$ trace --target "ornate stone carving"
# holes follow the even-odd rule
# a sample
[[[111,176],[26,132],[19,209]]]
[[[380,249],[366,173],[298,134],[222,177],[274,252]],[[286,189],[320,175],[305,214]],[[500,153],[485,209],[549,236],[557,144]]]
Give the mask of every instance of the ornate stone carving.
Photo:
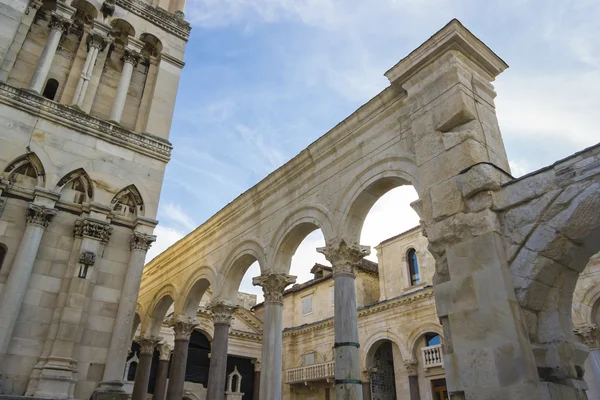
[[[141,134],[125,129],[120,126],[92,116],[75,108],[60,104],[29,92],[24,89],[18,89],[0,81],[0,101],[27,113],[47,119],[62,126],[85,132],[93,136],[98,137],[109,142],[141,153],[165,162],[169,161],[172,148],[171,144],[166,140],[147,133]]]
[[[150,235],[146,234],[136,231],[134,231],[130,240],[130,250],[138,250],[147,251],[151,247],[152,243],[156,241],[156,235]]]
[[[62,34],[63,33],[67,32],[73,21],[69,19],[63,17],[56,13],[52,13],[49,23],[50,30],[51,29],[60,30]]]
[[[125,49],[124,52],[122,59],[124,63],[130,63],[135,67],[136,67],[141,57],[141,55],[136,52],[132,51],[128,49]]]
[[[159,342],[162,340],[162,337],[152,336],[145,336],[136,338],[136,342],[140,345],[140,355],[148,354],[152,355],[157,344]]]
[[[416,358],[408,358],[403,360],[403,363],[406,369],[409,374],[415,374],[417,371],[417,366],[418,362]]]
[[[103,244],[107,244],[112,234],[113,229],[111,225],[108,223],[87,218],[85,219],[80,219],[75,222],[74,233],[74,237],[87,237],[101,241]]]
[[[28,207],[26,219],[28,223],[32,224],[39,225],[45,228],[48,226],[52,219],[57,213],[57,209],[51,209],[44,206],[39,205],[32,203]]]
[[[95,32],[91,32],[87,37],[87,38],[86,42],[88,47],[88,52],[93,46],[101,51],[103,51],[108,43],[107,39],[105,36]]]
[[[225,324],[230,325],[233,317],[233,315],[238,308],[239,307],[226,301],[218,300],[214,300],[207,304],[206,308],[212,312],[214,324]]]
[[[265,299],[265,302],[274,302],[283,303],[283,292],[288,285],[295,283],[297,277],[282,273],[271,273],[255,277],[254,277],[252,282],[254,286],[262,286]]]
[[[596,325],[590,324],[592,325],[585,325],[574,329],[574,333],[581,338],[582,342],[587,345],[590,350],[598,349],[598,337],[599,331]]]
[[[193,319],[180,319],[174,318],[167,324],[173,328],[174,332],[175,340],[180,340],[189,341],[192,333],[195,327],[198,326],[198,322]]]
[[[95,263],[96,258],[96,254],[93,252],[89,251],[85,251],[80,254],[79,263],[84,265],[87,266],[93,266]]]
[[[354,276],[354,267],[366,256],[370,254],[370,247],[347,243],[342,238],[329,244],[325,247],[319,248],[316,250],[320,253],[324,254],[326,258],[332,265],[334,275],[345,274]]]
[[[172,349],[170,345],[164,342],[159,344],[157,348],[159,352],[159,360],[162,361],[169,361],[170,359]]]
[[[183,20],[177,15],[170,13],[162,8],[150,5],[150,4],[140,0],[116,0],[116,4],[124,9],[145,19],[162,28],[166,31],[184,40],[188,40],[191,29],[191,27],[189,23]]]

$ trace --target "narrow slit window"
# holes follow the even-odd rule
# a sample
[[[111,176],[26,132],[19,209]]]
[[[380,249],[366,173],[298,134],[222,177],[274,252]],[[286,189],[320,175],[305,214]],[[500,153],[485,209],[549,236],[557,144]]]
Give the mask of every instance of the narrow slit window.
[[[59,84],[57,80],[52,78],[47,81],[47,82],[44,90],[42,95],[47,98],[51,100],[54,100],[58,89]]]
[[[409,269],[410,281],[412,286],[419,284],[420,282],[419,268],[417,256],[415,249],[410,249],[407,254],[407,258]]]

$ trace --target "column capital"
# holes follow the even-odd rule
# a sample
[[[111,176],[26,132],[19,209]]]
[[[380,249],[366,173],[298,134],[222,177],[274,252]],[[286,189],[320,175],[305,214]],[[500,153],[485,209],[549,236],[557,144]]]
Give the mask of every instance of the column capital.
[[[57,30],[61,32],[61,33],[65,33],[69,28],[71,25],[73,21],[55,12],[53,12],[50,19],[49,24],[50,29]]]
[[[90,51],[92,47],[99,49],[99,51],[103,51],[109,42],[106,36],[101,34],[102,33],[92,31],[88,35],[86,41],[88,47],[88,51]]]
[[[317,252],[323,254],[329,262],[331,262],[334,276],[344,274],[354,276],[354,267],[366,256],[370,254],[370,247],[351,243],[347,243],[343,238],[330,242],[326,247],[317,248]]]
[[[135,67],[138,63],[141,57],[142,56],[138,53],[132,50],[126,48],[124,51],[122,59],[124,63],[129,63],[133,65]]]
[[[284,273],[271,273],[263,275],[253,278],[252,282],[254,286],[262,286],[265,299],[265,302],[272,302],[283,303],[283,292],[287,286],[296,282],[296,276],[292,276]]]
[[[171,354],[172,349],[170,345],[165,342],[158,344],[157,348],[159,352],[159,360],[162,361],[169,361]]]
[[[198,322],[194,319],[190,318],[183,319],[177,318],[172,318],[168,323],[169,326],[173,328],[176,341],[180,340],[189,341],[192,333],[195,327],[198,326]]]
[[[146,354],[147,356],[148,354],[152,355],[156,346],[162,339],[162,337],[152,336],[141,336],[136,338],[136,342],[138,342],[140,346],[140,355]]]
[[[104,244],[108,243],[113,231],[112,226],[108,223],[96,220],[89,218],[83,218],[85,219],[80,219],[75,222],[74,231],[74,237],[86,237],[100,241]]]
[[[230,325],[235,312],[239,307],[227,301],[219,300],[213,300],[207,304],[206,308],[212,312],[213,318],[213,324],[223,324]]]
[[[417,370],[417,366],[418,362],[416,358],[411,358],[403,359],[403,363],[409,375],[413,375],[416,374]]]
[[[32,203],[30,203],[28,207],[26,218],[27,219],[27,223],[32,224],[39,225],[46,228],[57,213],[57,210],[53,208],[48,208],[44,206]]]
[[[150,235],[146,234],[136,231],[134,231],[130,240],[130,249],[132,250],[136,249],[146,251],[151,247],[152,243],[156,241],[156,235]]]
[[[587,345],[590,350],[598,349],[598,340],[600,332],[595,324],[591,324],[587,325],[583,325],[573,329],[574,333],[581,339],[583,343]]]

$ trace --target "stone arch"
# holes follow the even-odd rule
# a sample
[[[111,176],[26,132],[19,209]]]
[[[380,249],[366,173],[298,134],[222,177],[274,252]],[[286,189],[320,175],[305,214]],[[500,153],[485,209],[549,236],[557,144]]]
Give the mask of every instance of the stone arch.
[[[149,33],[142,33],[139,38],[144,44],[142,51],[143,56],[149,56],[158,57],[161,53],[163,49],[163,45],[160,39],[154,35]]]
[[[68,201],[79,204],[87,203],[93,201],[94,191],[94,186],[92,180],[83,168],[79,168],[64,175],[57,184],[54,190],[57,192],[61,193],[61,201]]]
[[[89,1],[85,0],[73,0],[70,5],[77,9],[78,13],[85,17],[85,23],[89,23],[93,21],[97,17],[100,10],[101,5],[97,1],[93,0]]]
[[[155,336],[159,336],[160,328],[164,321],[169,308],[175,303],[175,299],[179,298],[178,290],[172,284],[168,284],[155,294],[148,308],[148,313],[142,327],[142,331],[143,333]]]
[[[538,372],[542,381],[550,381],[568,385],[571,379],[582,379],[583,365],[587,356],[584,345],[578,343],[573,332],[572,307],[573,295],[579,275],[585,268],[591,257],[600,250],[600,183],[569,188],[556,195],[546,208],[546,212],[539,217],[523,245],[510,265],[517,298],[525,314],[525,319],[538,368]],[[577,192],[568,201],[569,193]]]
[[[194,271],[194,272],[190,277],[185,280],[186,284],[181,292],[181,298],[175,301],[175,311],[176,315],[181,314],[191,318],[195,318],[200,301],[209,288],[214,285],[215,279],[215,273],[214,268],[207,266],[202,266]]]
[[[121,45],[125,45],[128,41],[128,37],[136,37],[136,33],[134,28],[131,23],[123,19],[119,18],[114,18],[110,23],[112,29],[111,32],[112,36],[114,37],[116,41],[120,42]]]
[[[266,272],[267,258],[265,251],[265,247],[257,238],[250,238],[243,241],[234,248],[225,259],[223,273],[219,278],[219,286],[215,292],[213,297],[235,302],[238,289],[246,273],[252,264],[258,262],[262,274]]]
[[[412,358],[418,359],[417,348],[418,342],[425,334],[430,333],[435,333],[439,335],[442,339],[442,344],[444,338],[442,326],[438,324],[432,323],[427,323],[419,326],[411,331],[412,332],[408,335],[407,346],[407,355]]]
[[[272,264],[281,272],[289,273],[291,266],[291,260],[298,247],[307,235],[318,229],[322,231],[326,243],[335,238],[334,229],[329,216],[330,212],[324,207],[317,204],[308,204],[300,207],[294,211],[281,223],[274,236],[271,247],[274,250]]]
[[[132,184],[122,189],[115,195],[111,201],[111,208],[117,216],[127,219],[134,219],[140,216],[144,216],[144,201],[139,191],[136,186]]]
[[[32,152],[17,158],[8,164],[3,170],[2,177],[9,182],[9,187],[20,187],[21,183],[25,189],[34,189],[36,185],[45,189],[46,179],[46,175],[44,167],[38,156]],[[19,177],[20,174],[23,178]]]
[[[374,334],[367,340],[364,347],[367,351],[361,351],[361,365],[365,366],[367,370],[372,366],[370,362],[375,352],[379,345],[384,341],[390,341],[394,347],[395,346],[404,361],[407,357],[407,354],[405,352],[405,345],[401,338],[394,333],[389,331],[383,331]]]
[[[365,169],[344,192],[336,206],[335,210],[341,210],[341,219],[339,236],[343,238],[350,243],[358,243],[363,225],[367,215],[372,207],[379,198],[392,189],[400,186],[413,185],[419,194],[419,185],[416,177],[416,166],[412,158],[408,155],[404,157],[392,157],[384,159]]]

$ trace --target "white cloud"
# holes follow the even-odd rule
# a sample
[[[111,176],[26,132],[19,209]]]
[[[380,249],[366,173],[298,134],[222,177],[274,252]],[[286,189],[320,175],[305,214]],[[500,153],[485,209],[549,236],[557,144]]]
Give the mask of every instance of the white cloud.
[[[513,177],[517,178],[527,174],[527,173],[532,172],[532,170],[529,164],[526,160],[509,160],[509,163]]]
[[[192,217],[185,212],[183,210],[179,204],[172,203],[168,203],[163,207],[161,209],[161,215],[167,218],[170,222],[174,222],[184,228],[188,231],[194,230],[197,226]]]
[[[154,233],[157,237],[157,239],[148,252],[146,256],[146,262],[150,262],[154,258],[172,245],[179,240],[184,237],[184,233],[175,229],[169,227],[163,226],[159,224],[155,229]]]

